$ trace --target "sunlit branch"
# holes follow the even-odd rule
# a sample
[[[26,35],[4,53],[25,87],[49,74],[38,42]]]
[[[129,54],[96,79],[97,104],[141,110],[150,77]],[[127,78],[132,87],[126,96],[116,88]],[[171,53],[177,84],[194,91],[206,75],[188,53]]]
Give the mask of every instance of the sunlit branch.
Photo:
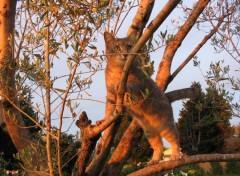
[[[185,60],[185,61],[181,63],[181,64],[174,72],[171,76],[169,82],[171,82],[176,76],[187,64],[191,59],[192,61],[192,59],[207,41],[216,33],[226,16],[227,15],[223,15],[220,19],[217,25],[211,30],[209,34],[204,37],[204,38],[192,52]]]

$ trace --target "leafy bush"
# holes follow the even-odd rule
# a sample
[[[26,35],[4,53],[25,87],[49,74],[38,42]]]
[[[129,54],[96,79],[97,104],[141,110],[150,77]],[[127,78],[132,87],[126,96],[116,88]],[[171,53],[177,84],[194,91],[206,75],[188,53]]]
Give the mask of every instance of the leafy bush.
[[[240,174],[240,161],[231,161],[227,162],[227,173],[230,174]]]

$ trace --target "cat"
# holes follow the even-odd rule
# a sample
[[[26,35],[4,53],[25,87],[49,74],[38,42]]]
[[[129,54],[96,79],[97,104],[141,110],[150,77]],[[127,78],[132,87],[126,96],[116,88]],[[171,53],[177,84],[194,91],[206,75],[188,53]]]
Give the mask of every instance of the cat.
[[[142,66],[137,55],[132,64],[130,69],[126,86],[126,91],[124,97],[124,106],[137,121],[142,128],[147,139],[153,150],[153,154],[152,158],[147,164],[154,164],[158,163],[162,156],[163,148],[162,138],[164,138],[170,143],[172,150],[172,154],[171,159],[174,160],[180,158],[180,146],[178,133],[174,122],[171,102],[186,97],[179,92],[185,92],[180,90],[171,92],[165,94],[160,90],[152,79],[143,72],[141,68]],[[123,69],[129,53],[134,45],[134,39],[132,36],[125,38],[114,38],[109,32],[105,32],[104,35],[106,50],[107,65],[105,71],[105,77],[107,92],[107,101],[105,113],[105,118],[109,118],[115,109],[116,99],[116,93]],[[190,97],[194,97],[194,93],[199,93],[194,88],[188,88],[186,94]]]

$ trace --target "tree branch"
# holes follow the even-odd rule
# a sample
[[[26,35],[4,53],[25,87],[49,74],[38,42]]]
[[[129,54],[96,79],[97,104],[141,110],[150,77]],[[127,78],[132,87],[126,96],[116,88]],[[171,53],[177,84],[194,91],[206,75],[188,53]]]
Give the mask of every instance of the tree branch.
[[[170,75],[171,64],[174,56],[177,50],[181,45],[182,42],[192,28],[196,22],[198,18],[202,12],[206,7],[210,0],[199,0],[198,2],[193,9],[192,12],[186,21],[182,26],[175,36],[173,40],[169,42],[166,48],[161,62],[159,65],[158,72],[157,70],[156,82],[159,88],[163,91],[165,91],[169,83]]]
[[[140,4],[135,16],[129,29],[128,30],[127,36],[129,36],[133,33],[135,33],[138,39],[142,34],[142,32],[144,28],[150,17],[155,1],[156,0],[141,0]]]
[[[100,172],[106,161],[108,155],[111,148],[111,144],[113,139],[112,135],[111,137],[112,133],[114,133],[117,128],[118,124],[116,123],[112,123],[115,121],[122,115],[122,108],[121,111],[119,111],[115,110],[111,116],[112,117],[106,118],[105,117],[104,121],[96,126],[91,126],[91,128],[87,128],[88,132],[88,138],[93,138],[100,134],[101,132],[105,130],[104,134],[105,136],[105,133],[111,134],[108,137],[108,142],[104,141],[106,143],[110,142],[108,143],[106,148],[104,148],[99,144],[96,150],[100,151],[100,153],[96,152],[94,158],[88,167],[86,173],[90,176],[99,175]],[[107,129],[107,130],[104,129],[108,128]]]
[[[226,16],[227,15],[223,15],[219,20],[218,24],[211,30],[209,34],[204,37],[204,38],[192,52],[186,59],[174,72],[171,76],[169,82],[171,82],[176,76],[185,66],[196,54],[209,39],[215,34],[222,23]]]
[[[151,165],[130,174],[128,175],[131,176],[146,176],[158,173],[182,166],[188,165],[191,164],[206,162],[213,162],[232,161],[239,161],[240,159],[240,154],[201,154],[203,155],[198,155],[186,157],[184,157],[178,160],[174,161],[163,161],[156,165]]]
[[[2,108],[1,113],[1,117],[6,124],[7,129],[10,136],[14,144],[18,151],[21,151],[32,143],[32,139],[27,128],[20,128],[25,125],[21,115],[17,109],[6,99],[8,99],[13,102],[17,107],[19,103],[17,99],[17,93],[15,81],[15,77],[16,67],[13,53],[14,51],[14,34],[15,22],[16,4],[16,0],[0,0],[0,39],[1,37],[0,44],[0,89],[1,103],[3,103],[1,107]],[[5,94],[5,97],[1,96]],[[24,138],[25,140],[21,140]]]

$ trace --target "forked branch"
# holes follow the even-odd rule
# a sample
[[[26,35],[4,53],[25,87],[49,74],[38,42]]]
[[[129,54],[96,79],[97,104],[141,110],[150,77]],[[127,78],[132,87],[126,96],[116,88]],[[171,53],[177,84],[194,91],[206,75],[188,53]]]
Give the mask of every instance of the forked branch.
[[[174,37],[172,41],[169,42],[164,52],[164,54],[158,69],[156,78],[156,82],[159,88],[163,91],[165,91],[169,83],[170,75],[171,64],[174,56],[177,50],[181,45],[182,42],[185,38],[196,22],[198,18],[206,7],[210,0],[199,0],[198,2],[193,9],[191,13],[184,24],[181,27],[177,33]]]

